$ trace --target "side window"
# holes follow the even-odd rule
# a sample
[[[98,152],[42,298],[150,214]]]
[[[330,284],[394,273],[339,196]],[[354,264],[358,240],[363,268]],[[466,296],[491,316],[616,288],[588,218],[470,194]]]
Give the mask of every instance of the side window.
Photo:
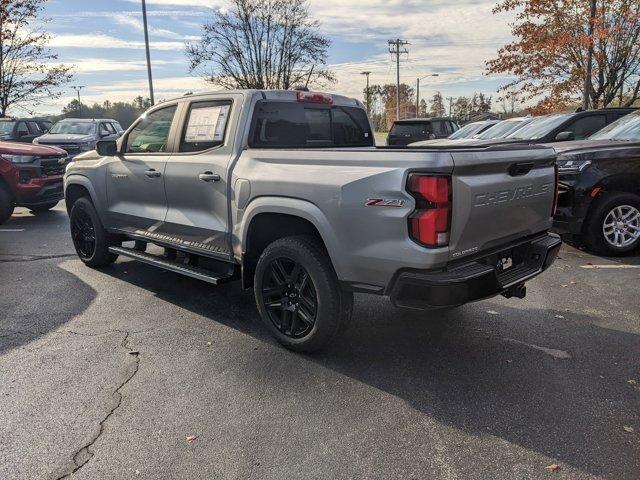
[[[19,137],[24,136],[26,136],[30,134],[26,123],[21,121],[17,125],[17,133]]]
[[[605,115],[592,115],[583,117],[576,120],[563,131],[569,131],[574,133],[576,140],[581,140],[586,138],[597,131],[605,127],[607,123]]]
[[[165,152],[167,148],[168,137],[177,106],[173,105],[168,107],[157,110],[143,116],[128,135],[126,153],[148,153]]]
[[[101,122],[99,125],[99,136],[102,137],[110,135],[112,133],[107,126],[109,124]]]
[[[432,122],[433,129],[433,133],[437,136],[446,135],[447,133],[444,126],[444,122],[442,121],[436,121]]]
[[[199,102],[191,104],[183,130],[180,145],[180,152],[197,152],[206,150],[221,145],[224,141],[226,127],[230,111],[231,105],[231,101],[211,101],[207,102]]]
[[[36,135],[40,135],[43,133],[39,126],[36,122],[28,122],[28,127],[31,133],[32,134]]]
[[[119,123],[115,122],[111,123],[111,125],[112,127],[116,133],[121,133],[123,130]]]

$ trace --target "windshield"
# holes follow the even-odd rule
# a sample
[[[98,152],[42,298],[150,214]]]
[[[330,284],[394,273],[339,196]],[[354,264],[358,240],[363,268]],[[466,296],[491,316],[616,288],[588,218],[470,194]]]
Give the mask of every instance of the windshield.
[[[521,140],[535,140],[543,137],[570,118],[574,114],[555,114],[536,118],[529,123],[522,127],[517,129],[506,137]]]
[[[0,135],[13,133],[12,132],[15,124],[15,122],[11,121],[0,121]]]
[[[485,126],[485,122],[474,122],[464,126],[448,137],[450,139],[461,139],[470,138],[474,135],[481,131]]]
[[[95,124],[92,122],[82,122],[62,121],[55,124],[51,129],[49,133],[56,134],[82,134],[86,135],[94,133],[95,129]]]
[[[511,133],[522,126],[530,121],[529,119],[525,119],[521,120],[506,120],[499,123],[493,126],[481,133],[476,135],[474,138],[479,139],[497,139],[504,138]]]
[[[588,140],[615,140],[636,141],[640,141],[640,111],[625,116],[619,119],[590,136]]]

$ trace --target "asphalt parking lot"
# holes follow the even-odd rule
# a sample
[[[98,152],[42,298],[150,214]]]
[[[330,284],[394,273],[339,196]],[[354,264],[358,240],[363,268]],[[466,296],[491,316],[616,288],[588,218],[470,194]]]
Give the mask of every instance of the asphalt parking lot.
[[[291,353],[278,346],[260,325],[252,295],[233,283],[217,287],[122,259],[103,271],[90,270],[76,259],[68,233],[68,223],[62,202],[51,213],[35,216],[21,208],[0,230],[0,479],[105,478],[193,479],[388,478],[486,479],[571,478],[638,479],[640,467],[640,258],[602,259],[565,245],[553,269],[528,284],[528,296],[524,300],[497,298],[445,312],[415,313],[394,309],[385,298],[357,295],[353,323],[346,336],[324,353],[312,357]]]

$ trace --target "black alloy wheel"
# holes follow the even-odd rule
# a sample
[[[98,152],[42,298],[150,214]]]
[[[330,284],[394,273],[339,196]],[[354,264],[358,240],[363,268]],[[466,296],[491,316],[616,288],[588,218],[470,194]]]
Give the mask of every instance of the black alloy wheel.
[[[272,260],[269,264],[261,286],[264,305],[270,320],[280,333],[288,337],[298,339],[305,337],[313,328],[315,323],[318,309],[318,303],[316,289],[310,275],[301,264],[290,258],[279,257]]]
[[[94,254],[96,247],[96,236],[95,227],[89,214],[85,209],[78,209],[71,218],[71,232],[74,245],[80,257],[84,259],[90,259]]]

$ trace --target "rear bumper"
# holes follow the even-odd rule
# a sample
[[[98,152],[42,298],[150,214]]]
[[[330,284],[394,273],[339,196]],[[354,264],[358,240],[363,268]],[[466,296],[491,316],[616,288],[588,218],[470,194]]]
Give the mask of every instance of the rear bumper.
[[[509,293],[511,289],[521,286],[526,281],[540,274],[552,264],[557,255],[562,243],[560,237],[550,233],[527,241],[511,245],[444,271],[403,270],[396,275],[391,287],[391,300],[394,305],[407,308],[422,309],[452,307],[494,296],[503,293]],[[498,270],[497,264],[506,256],[515,259],[513,267],[503,271]]]

